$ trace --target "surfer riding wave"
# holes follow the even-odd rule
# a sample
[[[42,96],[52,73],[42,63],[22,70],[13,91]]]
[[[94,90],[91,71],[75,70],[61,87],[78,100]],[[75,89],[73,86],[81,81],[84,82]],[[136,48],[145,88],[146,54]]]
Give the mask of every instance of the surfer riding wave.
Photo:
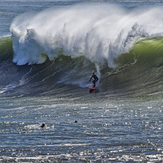
[[[96,83],[98,80],[98,78],[95,74],[94,72],[89,81],[91,81],[93,77],[94,80],[93,81],[92,80],[93,84],[94,89],[96,87]]]

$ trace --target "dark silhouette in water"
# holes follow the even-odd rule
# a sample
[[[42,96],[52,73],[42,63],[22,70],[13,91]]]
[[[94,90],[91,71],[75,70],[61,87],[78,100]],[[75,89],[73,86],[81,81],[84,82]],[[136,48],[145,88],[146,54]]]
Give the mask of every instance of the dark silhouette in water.
[[[39,127],[44,128],[45,127],[45,123],[41,123],[43,124]]]

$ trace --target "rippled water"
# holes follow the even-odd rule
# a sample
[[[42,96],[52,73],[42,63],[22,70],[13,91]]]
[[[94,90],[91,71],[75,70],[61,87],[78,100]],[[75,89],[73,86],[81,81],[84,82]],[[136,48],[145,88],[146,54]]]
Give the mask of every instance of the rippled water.
[[[83,162],[100,161],[107,162],[140,161],[161,161],[163,158],[163,153],[162,142],[163,134],[162,130],[163,126],[162,109],[162,100],[145,102],[126,101],[121,99],[119,101],[111,100],[98,102],[94,99],[91,103],[86,99],[84,104],[77,100],[70,98],[67,104],[66,99],[45,98],[16,98],[3,99],[1,113],[0,130],[1,136],[0,151],[1,155],[0,156],[1,161],[36,162],[41,161],[50,162],[55,160],[57,162]],[[42,123],[45,123],[45,127],[41,128]]]

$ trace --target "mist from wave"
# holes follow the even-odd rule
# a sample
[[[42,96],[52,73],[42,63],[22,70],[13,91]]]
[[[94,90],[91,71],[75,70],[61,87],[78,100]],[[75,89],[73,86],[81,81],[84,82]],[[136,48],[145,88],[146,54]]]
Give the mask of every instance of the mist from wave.
[[[119,6],[108,4],[94,4],[86,3],[86,4],[47,9],[39,13],[30,13],[21,15],[15,18],[10,28],[12,35],[14,54],[13,61],[19,65],[30,64],[39,64],[43,63],[48,59],[52,61],[60,54],[74,58],[83,56],[92,62],[100,64],[108,63],[108,67],[115,68],[114,59],[115,59],[122,54],[129,52],[137,42],[138,42],[143,38],[147,38],[162,37],[162,28],[163,24],[162,19],[162,8],[160,7],[136,9],[132,11],[127,10],[124,8]]]

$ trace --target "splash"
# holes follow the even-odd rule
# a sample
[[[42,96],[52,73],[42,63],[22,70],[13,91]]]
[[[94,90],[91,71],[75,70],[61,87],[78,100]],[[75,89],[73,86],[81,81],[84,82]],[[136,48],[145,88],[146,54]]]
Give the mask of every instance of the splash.
[[[163,26],[162,17],[163,11],[161,7],[149,8],[130,11],[123,7],[119,7],[115,5],[105,4],[86,4],[88,3],[72,6],[48,9],[39,13],[30,13],[21,15],[15,18],[12,23],[10,29],[12,35],[14,54],[13,62],[17,63],[18,65],[31,64],[40,64],[44,62],[48,59],[52,61],[61,54],[75,58],[82,56],[95,63],[96,64],[102,64],[107,63],[109,67],[113,68],[116,66],[114,60],[122,54],[127,53],[133,48],[133,46],[143,38],[163,37]]]

